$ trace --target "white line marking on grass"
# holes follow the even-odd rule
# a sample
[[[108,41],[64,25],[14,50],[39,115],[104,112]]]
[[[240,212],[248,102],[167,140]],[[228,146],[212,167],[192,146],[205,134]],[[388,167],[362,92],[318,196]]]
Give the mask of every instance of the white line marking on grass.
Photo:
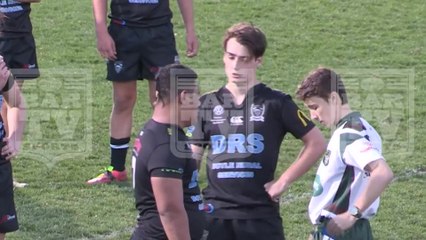
[[[409,169],[395,177],[392,181],[392,183],[394,182],[412,178],[418,176],[422,176],[426,175],[426,167],[420,167],[413,169]],[[312,192],[303,192],[305,193],[297,194],[288,194],[284,193],[284,197],[283,195],[281,198],[280,204],[286,205],[297,201],[308,199],[312,196]]]
[[[419,167],[421,168],[409,169],[407,170],[398,176],[394,177],[395,178],[391,181],[394,182],[411,178],[413,177],[426,175],[426,167]]]
[[[114,231],[107,234],[97,235],[93,237],[89,238],[80,238],[77,240],[104,240],[113,239],[117,239],[121,236],[120,235],[128,233],[132,233],[134,228],[133,227],[129,227],[118,231]]]

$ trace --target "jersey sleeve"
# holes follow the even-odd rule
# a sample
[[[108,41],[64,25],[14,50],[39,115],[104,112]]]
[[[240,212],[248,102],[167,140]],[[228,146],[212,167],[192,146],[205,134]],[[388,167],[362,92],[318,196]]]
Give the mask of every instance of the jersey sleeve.
[[[175,178],[181,179],[183,175],[185,163],[185,160],[177,157],[171,152],[169,144],[164,144],[157,147],[152,153],[150,157],[147,165],[148,171],[152,177],[156,177]]]
[[[294,102],[289,95],[287,95],[282,97],[281,104],[280,114],[283,123],[288,132],[289,132],[296,138],[300,139],[313,128],[316,126],[298,107]]]
[[[383,157],[379,151],[375,149],[370,141],[363,137],[361,137],[350,144],[346,146],[343,154],[343,158],[346,164],[354,166],[360,169],[364,170],[365,166],[374,161],[379,159],[383,159]]]
[[[155,140],[156,138],[155,132],[149,130],[145,130],[140,132],[134,143],[132,160],[133,162],[134,159],[135,163],[131,162],[134,168],[139,166],[140,167],[146,168],[150,176],[173,178],[182,178],[183,171],[185,164],[185,159],[179,158],[172,153],[170,143],[159,143]],[[144,164],[142,165],[136,165],[136,162]]]

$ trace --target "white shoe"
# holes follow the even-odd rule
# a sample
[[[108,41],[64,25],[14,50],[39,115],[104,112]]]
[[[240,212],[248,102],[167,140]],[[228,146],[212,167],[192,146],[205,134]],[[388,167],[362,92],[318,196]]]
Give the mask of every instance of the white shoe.
[[[23,188],[27,186],[29,184],[27,183],[21,183],[17,181],[14,179],[13,181],[13,185],[14,189],[17,188]]]

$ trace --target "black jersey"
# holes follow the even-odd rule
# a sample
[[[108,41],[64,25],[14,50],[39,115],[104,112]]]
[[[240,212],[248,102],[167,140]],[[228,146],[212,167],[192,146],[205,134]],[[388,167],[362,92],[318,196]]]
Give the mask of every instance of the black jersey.
[[[314,127],[313,123],[304,116],[289,95],[272,89],[263,84],[256,84],[248,93],[244,101],[240,106],[236,106],[233,102],[231,93],[224,87],[215,92],[209,93],[201,97],[201,102],[198,121],[192,133],[194,143],[208,147],[207,168],[208,186],[203,191],[204,200],[213,209],[212,213],[214,217],[225,218],[239,218],[243,219],[268,217],[279,215],[279,206],[271,200],[264,188],[264,184],[274,179],[274,173],[276,168],[280,147],[285,135],[289,131],[295,138],[301,138]]]
[[[156,204],[150,179],[153,176],[158,177],[182,179],[182,185],[184,196],[184,205],[188,215],[190,230],[192,239],[200,238],[204,226],[203,217],[204,211],[198,183],[198,173],[196,162],[192,157],[191,150],[186,136],[182,129],[174,125],[166,124],[162,124],[151,120],[146,123],[135,141],[135,145],[133,150],[134,172],[134,182],[136,206],[139,212],[138,224],[147,239],[165,239],[165,233],[162,227]],[[176,201],[182,201],[182,199],[176,199]]]
[[[111,0],[111,13],[109,16],[112,20],[112,22],[117,24],[124,25],[139,27],[145,27],[156,26],[164,24],[171,22],[172,14],[169,4],[169,0]]]
[[[32,25],[30,19],[30,11],[31,13],[30,3],[20,3],[14,0],[0,0],[0,12],[5,15],[0,21],[0,38],[11,38],[20,37],[24,35],[32,33]]]

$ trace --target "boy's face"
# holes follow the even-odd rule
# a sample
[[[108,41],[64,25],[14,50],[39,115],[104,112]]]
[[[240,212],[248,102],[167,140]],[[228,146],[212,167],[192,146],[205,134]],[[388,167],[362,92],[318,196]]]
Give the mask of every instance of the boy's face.
[[[260,58],[256,59],[251,55],[248,49],[244,46],[237,42],[236,38],[232,38],[227,41],[226,48],[223,58],[224,66],[226,75],[229,83],[232,83],[243,86],[247,84],[256,80],[256,69],[260,62]]]
[[[321,124],[329,128],[331,128],[335,126],[336,122],[336,112],[336,108],[334,104],[333,105],[329,98],[328,103],[325,99],[318,97],[311,97],[304,100],[304,104],[309,110],[311,119],[319,121],[320,123]]]

